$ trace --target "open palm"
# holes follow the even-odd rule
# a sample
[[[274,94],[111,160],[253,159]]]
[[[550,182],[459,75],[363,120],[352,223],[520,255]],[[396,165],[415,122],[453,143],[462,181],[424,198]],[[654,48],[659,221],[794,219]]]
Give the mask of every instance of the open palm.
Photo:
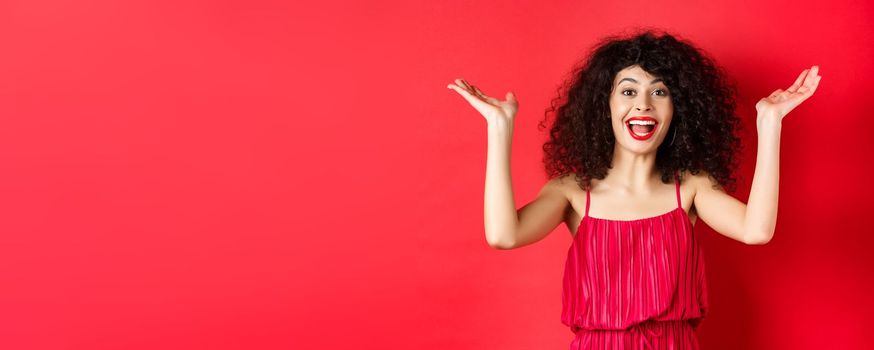
[[[455,80],[455,84],[449,84],[447,87],[456,91],[470,103],[488,121],[495,118],[499,118],[509,120],[513,119],[518,110],[518,102],[515,96],[512,92],[508,92],[505,96],[506,100],[502,101],[496,98],[486,95],[476,87],[461,78]]]
[[[775,116],[782,120],[783,117],[814,93],[819,83],[821,78],[818,74],[819,67],[815,65],[809,69],[805,69],[791,86],[785,90],[778,89],[768,96],[758,101],[755,107],[757,111],[760,115],[768,115]]]

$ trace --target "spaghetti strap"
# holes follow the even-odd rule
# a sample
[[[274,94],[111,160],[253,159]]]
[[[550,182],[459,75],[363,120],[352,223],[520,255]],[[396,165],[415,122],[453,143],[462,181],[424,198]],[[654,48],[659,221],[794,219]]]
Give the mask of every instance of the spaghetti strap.
[[[587,185],[586,190],[586,205],[584,217],[587,217],[588,215],[590,203],[590,200],[589,189]]]
[[[675,177],[676,191],[678,206],[680,208],[682,208],[681,199],[680,188],[679,177],[678,173],[675,173]]]

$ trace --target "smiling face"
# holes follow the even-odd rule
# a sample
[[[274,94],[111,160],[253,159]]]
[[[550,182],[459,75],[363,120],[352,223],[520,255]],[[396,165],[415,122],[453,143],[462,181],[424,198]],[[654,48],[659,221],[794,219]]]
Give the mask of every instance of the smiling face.
[[[673,109],[670,92],[664,82],[648,73],[639,66],[635,65],[626,68],[617,73],[614,80],[609,102],[613,129],[617,145],[635,153],[646,153],[655,152],[667,133],[672,119]]]

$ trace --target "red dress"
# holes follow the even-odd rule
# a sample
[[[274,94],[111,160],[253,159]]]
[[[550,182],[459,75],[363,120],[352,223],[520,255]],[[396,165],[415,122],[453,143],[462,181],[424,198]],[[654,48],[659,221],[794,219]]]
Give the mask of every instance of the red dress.
[[[588,216],[590,198],[588,188],[586,210],[567,255],[563,281],[561,321],[575,333],[570,349],[699,349],[695,332],[708,307],[703,254],[695,237],[692,224],[681,203],[679,182],[675,175],[678,208],[657,216],[633,220],[616,220],[602,219]]]

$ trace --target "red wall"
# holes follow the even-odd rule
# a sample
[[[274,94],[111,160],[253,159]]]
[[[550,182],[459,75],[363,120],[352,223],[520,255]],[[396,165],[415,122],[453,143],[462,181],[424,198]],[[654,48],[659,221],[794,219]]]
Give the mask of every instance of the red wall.
[[[786,116],[782,133],[780,205],[776,236],[767,246],[745,246],[696,224],[704,245],[712,310],[698,334],[705,349],[787,349],[862,348],[870,339],[872,245],[870,177],[874,142],[870,134],[874,4],[865,1],[769,2],[708,1],[697,5],[647,1],[604,2],[320,1],[305,5],[286,1],[11,1],[0,4],[0,349],[563,349],[574,335],[559,323],[561,275],[570,234],[563,225],[542,241],[519,250],[499,251],[487,247],[483,230],[483,192],[486,152],[486,122],[446,85],[461,76],[495,96],[513,90],[521,102],[514,136],[513,179],[518,208],[533,198],[546,180],[540,160],[545,133],[536,128],[561,78],[599,37],[633,26],[658,26],[698,43],[728,70],[742,92],[739,111],[747,123],[738,197],[746,202],[755,162],[755,102],[775,89],[788,87],[803,69],[818,63],[823,79],[815,95]]]

